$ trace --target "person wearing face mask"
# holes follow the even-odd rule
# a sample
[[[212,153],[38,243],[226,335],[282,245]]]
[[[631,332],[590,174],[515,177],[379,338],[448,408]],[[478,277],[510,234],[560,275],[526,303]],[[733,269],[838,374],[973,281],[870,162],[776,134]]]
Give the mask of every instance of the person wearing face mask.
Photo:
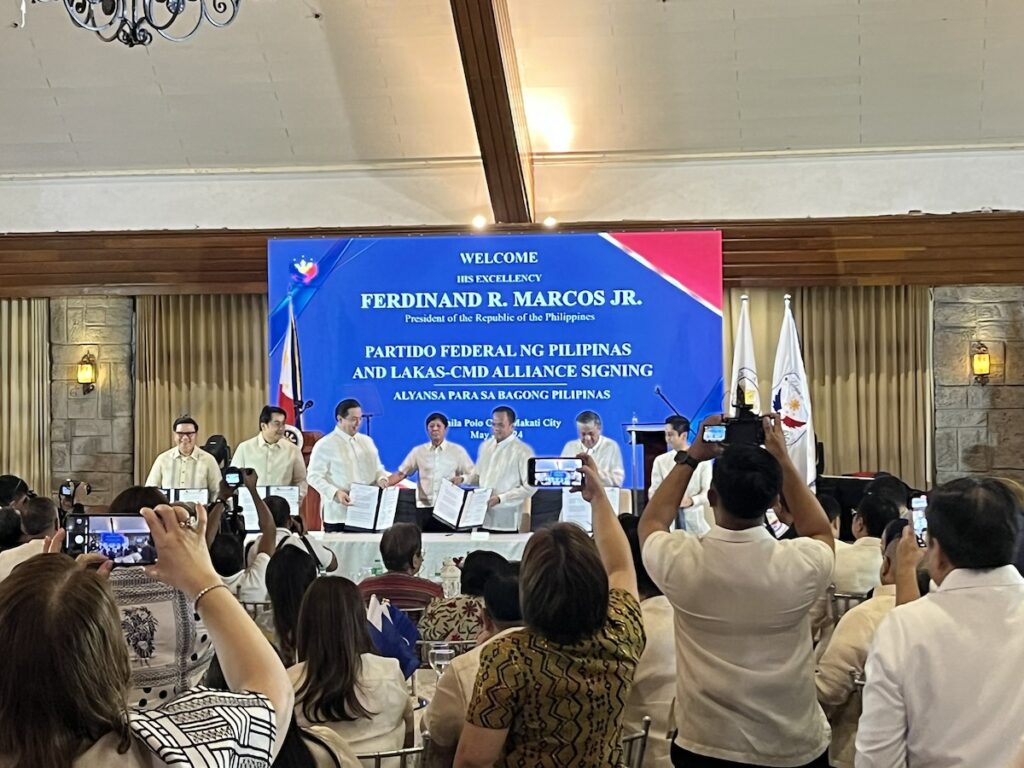
[[[594,457],[602,483],[607,487],[622,487],[625,475],[621,449],[615,441],[603,436],[601,418],[595,411],[585,410],[576,417],[576,425],[579,439],[569,441],[562,450],[561,456],[570,457],[585,453]]]
[[[349,490],[353,484],[387,486],[389,476],[382,464],[374,441],[369,436],[358,432],[363,418],[360,403],[354,399],[344,399],[336,406],[335,413],[337,425],[334,431],[320,439],[314,446],[311,452],[307,476],[308,482],[321,496],[321,512],[324,530],[328,532],[344,532],[347,517],[347,507],[350,503]]]
[[[715,522],[712,508],[708,501],[708,494],[711,484],[713,466],[711,462],[702,462],[694,472],[682,500],[678,518],[679,527],[697,535],[705,534]],[[676,455],[688,449],[689,443],[690,420],[678,414],[668,417],[665,421],[665,437],[670,449],[655,459],[652,471],[651,483],[648,492],[648,499],[652,499],[658,488],[674,467]]]
[[[300,499],[305,497],[307,490],[306,469],[300,448],[284,437],[287,415],[283,409],[268,405],[262,409],[259,419],[259,435],[240,443],[231,462],[235,467],[253,469],[265,486],[298,486]]]
[[[214,456],[198,446],[198,424],[192,417],[185,415],[174,421],[173,428],[175,446],[157,457],[152,466],[144,485],[167,489],[190,489],[207,488],[212,499],[216,497],[222,475]]]
[[[532,448],[521,441],[515,433],[514,427],[516,415],[513,409],[507,406],[499,406],[492,411],[492,436],[481,445],[475,469],[467,476],[453,478],[456,484],[465,483],[491,489],[492,493],[483,525],[485,529],[502,532],[528,532],[530,528],[530,514],[524,510],[524,502],[533,495],[536,489],[528,485],[527,461],[534,455]]]
[[[416,506],[421,512],[421,520],[428,519],[437,497],[442,481],[471,474],[473,470],[473,463],[464,447],[447,441],[448,419],[443,413],[431,413],[426,420],[426,430],[430,441],[412,449],[397,471],[390,476],[389,482],[392,486],[412,475],[417,474]]]

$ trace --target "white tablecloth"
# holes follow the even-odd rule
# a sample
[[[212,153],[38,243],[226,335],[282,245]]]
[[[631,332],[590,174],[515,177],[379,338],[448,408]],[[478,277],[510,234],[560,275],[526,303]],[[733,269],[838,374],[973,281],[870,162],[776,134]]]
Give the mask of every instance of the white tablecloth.
[[[424,562],[419,575],[432,579],[438,578],[444,559],[452,557],[463,557],[471,551],[483,549],[497,552],[510,560],[520,560],[527,541],[531,534],[491,534],[488,539],[472,539],[470,533],[423,533],[422,538]],[[382,533],[340,533],[326,534],[311,531],[310,537],[321,542],[336,554],[339,565],[336,575],[344,576],[358,583],[369,571],[375,560],[380,559],[379,543]]]

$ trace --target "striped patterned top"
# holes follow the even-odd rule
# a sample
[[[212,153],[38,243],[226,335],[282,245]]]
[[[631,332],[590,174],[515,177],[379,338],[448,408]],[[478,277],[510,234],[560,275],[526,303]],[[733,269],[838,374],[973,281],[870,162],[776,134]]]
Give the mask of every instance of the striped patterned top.
[[[132,711],[129,716],[130,729],[135,740],[142,743],[155,758],[154,766],[186,766],[193,768],[267,768],[270,764],[275,735],[275,715],[269,700],[263,695],[212,690],[197,686],[158,709],[146,711]]]

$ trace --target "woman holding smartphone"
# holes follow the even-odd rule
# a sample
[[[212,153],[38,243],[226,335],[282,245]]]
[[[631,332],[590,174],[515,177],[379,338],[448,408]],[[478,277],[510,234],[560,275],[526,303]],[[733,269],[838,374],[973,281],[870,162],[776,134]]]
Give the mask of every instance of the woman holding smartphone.
[[[75,561],[57,554],[41,554],[22,564],[0,586],[0,724],[0,766],[55,768],[116,765],[131,768],[160,768],[173,763],[199,767],[229,765],[244,755],[254,765],[269,765],[279,750],[291,716],[293,696],[288,677],[276,653],[214,571],[205,542],[206,512],[200,505],[195,522],[184,509],[161,505],[141,510],[159,553],[159,563],[146,569],[148,574],[183,591],[203,620],[218,653],[230,692],[193,688],[156,709],[144,712],[130,709],[125,699],[131,670],[119,614],[106,579],[113,564],[98,555],[85,555]],[[64,539],[60,530],[47,549],[58,553]],[[200,720],[208,725],[201,730],[188,726]]]

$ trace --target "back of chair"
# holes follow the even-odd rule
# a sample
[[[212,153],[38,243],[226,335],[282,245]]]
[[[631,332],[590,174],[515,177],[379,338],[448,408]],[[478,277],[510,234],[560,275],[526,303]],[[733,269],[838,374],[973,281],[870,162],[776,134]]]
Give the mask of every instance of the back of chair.
[[[843,614],[868,599],[868,595],[860,593],[845,593],[836,591],[833,585],[831,595],[833,621],[837,624]]]
[[[429,758],[431,743],[428,732],[422,732],[422,745],[416,747],[356,755],[364,768],[414,768],[424,768]]]
[[[645,716],[642,720],[641,730],[635,733],[624,736],[622,740],[624,761],[627,768],[641,768],[643,764],[647,742],[651,725],[651,717]]]
[[[340,735],[326,726],[318,725],[312,725],[300,729],[301,736],[314,759],[316,768],[363,768],[361,764],[349,745]]]
[[[272,610],[272,606],[270,602],[241,602],[241,604],[248,614],[254,619],[258,618],[261,614]]]

